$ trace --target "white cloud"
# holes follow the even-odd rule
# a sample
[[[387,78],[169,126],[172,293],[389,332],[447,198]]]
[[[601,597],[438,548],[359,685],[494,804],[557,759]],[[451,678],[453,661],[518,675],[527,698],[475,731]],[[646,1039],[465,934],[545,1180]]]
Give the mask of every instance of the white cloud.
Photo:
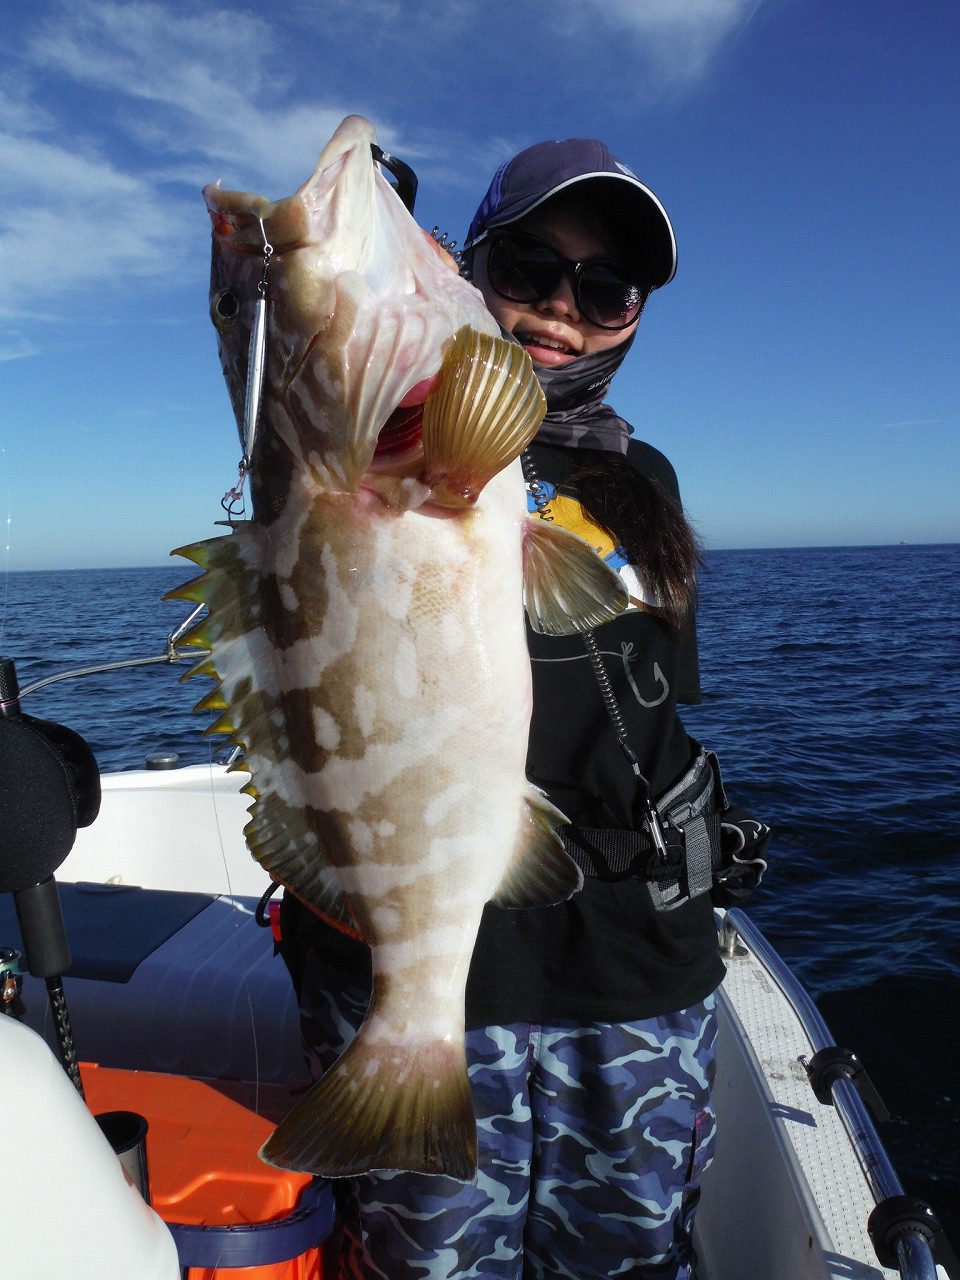
[[[703,76],[724,40],[748,23],[763,0],[557,0],[567,26],[582,33],[612,28],[633,41],[654,89],[674,89],[686,87]]]
[[[221,176],[228,186],[257,186],[269,175],[272,195],[283,195],[306,177],[306,161],[346,113],[296,104],[288,110],[277,104],[277,79],[268,81],[264,70],[274,39],[265,23],[250,15],[206,11],[202,17],[183,16],[153,3],[107,3],[66,7],[31,36],[25,55],[38,72],[32,100],[22,77],[7,76],[0,86],[0,166],[7,194],[0,211],[0,318],[26,320],[50,302],[94,285],[107,290],[132,278],[170,277],[206,239],[200,186]],[[43,95],[58,97],[75,81],[99,94],[80,116],[58,118],[38,101]],[[22,356],[31,353],[22,344],[8,338],[4,348]]]
[[[55,128],[56,118],[52,113],[39,107],[32,101],[29,87],[21,75],[7,74],[0,76],[0,118],[6,131],[17,135],[41,133]]]
[[[292,96],[288,64],[272,26],[250,12],[204,9],[193,14],[152,2],[93,1],[59,8],[46,22],[35,25],[24,49],[25,63],[34,70],[34,98],[29,97],[23,72],[0,81],[0,170],[4,173],[8,197],[0,211],[0,316],[24,318],[44,302],[85,286],[127,279],[170,275],[206,237],[199,188],[219,178],[228,187],[256,189],[269,196],[285,196],[308,176],[309,166],[345,114],[365,108],[355,101],[346,108]],[[87,91],[82,114],[58,118],[39,99],[59,97],[72,84]],[[380,125],[383,144],[389,148],[394,130]],[[431,150],[405,142],[404,156]]]
[[[32,341],[17,334],[13,333],[0,338],[0,362],[4,362],[32,356],[37,354],[39,349]]]
[[[364,112],[362,103],[348,107],[305,101],[287,101],[291,82],[272,30],[262,19],[243,11],[205,10],[201,16],[183,15],[153,2],[117,4],[107,1],[65,11],[32,39],[27,52],[37,66],[129,100],[115,111],[112,124],[128,133],[150,155],[155,178],[166,181],[199,180],[201,184],[222,177],[226,185],[271,186],[267,194],[285,194],[307,176],[306,166],[349,110]]]
[[[438,120],[429,112],[437,76],[447,92],[460,93],[455,67],[461,62],[475,81],[496,65],[508,23],[493,24],[487,0],[426,0],[415,6],[403,0],[326,0],[321,14],[313,1],[292,0],[288,19],[267,20],[251,10],[143,0],[86,0],[60,4],[32,24],[19,61],[0,74],[0,167],[7,193],[0,214],[0,315],[23,317],[77,288],[127,278],[174,276],[174,270],[206,239],[198,189],[211,180],[280,197],[305,179],[310,163],[345,113],[358,112],[376,120],[382,144],[420,167],[435,187],[476,191],[478,179],[527,142],[519,116],[516,137],[465,138],[461,119]],[[546,29],[539,0],[518,0],[515,9],[517,47],[548,50],[562,62],[581,55],[593,39],[628,41],[636,56],[638,83],[677,86],[701,74],[726,35],[749,19],[760,0],[556,0]],[[391,109],[364,97],[406,101],[385,90],[374,66],[400,67],[402,91],[411,66],[424,66],[425,111],[404,107],[404,129],[395,128]]]
[[[738,25],[758,7],[758,0],[580,0],[580,6],[594,16],[605,15],[609,21],[611,15],[625,25],[633,27],[638,33],[658,37],[665,33],[708,31],[726,31]]]
[[[264,56],[272,47],[274,38],[270,26],[250,13],[209,10],[190,16],[153,2],[115,3],[111,0],[63,8],[28,41],[28,52],[35,64],[59,69],[75,79],[113,88],[135,96],[162,101],[176,100],[179,93],[202,92],[209,82],[245,83],[254,95],[264,88],[261,70]],[[145,74],[133,82],[128,77],[135,68]]]
[[[20,195],[28,198],[38,194],[48,196],[58,192],[61,202],[71,205],[88,200],[109,201],[125,198],[138,191],[140,184],[136,178],[120,172],[94,154],[82,155],[64,146],[34,138],[18,137],[5,133],[0,135],[0,166],[8,183],[15,184]]]
[[[932,426],[938,426],[951,423],[951,419],[946,418],[919,419],[892,421],[880,424],[880,429],[911,429]]]
[[[108,288],[118,277],[157,275],[170,270],[171,260],[183,256],[184,208],[172,202],[161,209],[151,185],[94,154],[84,155],[57,143],[0,134],[0,168],[14,197],[0,206],[0,315],[26,318],[48,299],[63,295],[82,285],[97,282]]]
[[[503,63],[504,41],[537,55],[540,64],[569,65],[593,37],[605,43],[609,56],[611,33],[622,43],[626,42],[654,92],[664,87],[683,87],[703,74],[723,41],[749,21],[763,0],[555,0],[547,7],[539,0],[515,0],[507,7],[487,0],[324,0],[321,20],[333,43],[346,27],[360,47],[391,48],[395,59],[406,63],[413,51],[428,77],[437,64],[455,59],[467,77],[482,63],[488,71]],[[317,0],[291,0],[304,25],[318,20]],[[510,85],[493,83],[490,92],[510,93]]]

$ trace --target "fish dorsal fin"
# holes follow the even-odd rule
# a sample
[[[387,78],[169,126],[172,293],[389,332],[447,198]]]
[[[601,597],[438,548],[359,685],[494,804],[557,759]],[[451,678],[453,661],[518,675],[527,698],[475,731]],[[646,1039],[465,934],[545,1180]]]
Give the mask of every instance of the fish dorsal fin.
[[[166,594],[168,598],[206,604],[209,614],[183,637],[181,643],[211,650],[181,678],[202,674],[216,680],[216,688],[201,699],[194,710],[218,710],[224,713],[204,731],[209,734],[224,734],[245,752],[243,761],[231,767],[251,773],[251,782],[241,790],[253,799],[244,833],[250,852],[272,877],[338,927],[356,934],[356,923],[342,899],[336,874],[317,836],[305,819],[306,802],[300,803],[276,777],[271,761],[284,761],[288,754],[282,740],[284,731],[274,690],[279,687],[269,644],[265,642],[265,620],[257,587],[262,529],[253,522],[237,522],[231,534],[181,548],[174,552],[202,567],[204,573]]]
[[[566,900],[583,886],[582,873],[565,851],[556,827],[567,824],[567,819],[537,788],[530,786],[525,802],[525,809],[520,836],[512,859],[492,900],[496,906],[514,908],[550,905]]]
[[[424,404],[422,434],[424,458],[423,481],[432,491],[432,501],[448,507],[466,507],[472,504],[490,479],[521,454],[538,430],[547,406],[528,355],[518,344],[465,327],[456,334],[443,359],[438,384]]]
[[[610,620],[624,610],[629,602],[629,593],[620,576],[600,559],[593,547],[578,536],[557,525],[538,518],[530,518],[524,530],[523,557],[525,603],[530,623],[535,631],[550,635],[563,635],[592,629]]]

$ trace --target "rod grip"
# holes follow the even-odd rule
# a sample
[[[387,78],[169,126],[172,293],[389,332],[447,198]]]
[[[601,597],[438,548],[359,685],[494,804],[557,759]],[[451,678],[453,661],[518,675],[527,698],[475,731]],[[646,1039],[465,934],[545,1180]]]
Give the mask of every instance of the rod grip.
[[[51,875],[38,884],[13,891],[13,895],[23,942],[23,951],[29,973],[38,978],[48,978],[62,975],[69,969],[72,959],[55,878]]]

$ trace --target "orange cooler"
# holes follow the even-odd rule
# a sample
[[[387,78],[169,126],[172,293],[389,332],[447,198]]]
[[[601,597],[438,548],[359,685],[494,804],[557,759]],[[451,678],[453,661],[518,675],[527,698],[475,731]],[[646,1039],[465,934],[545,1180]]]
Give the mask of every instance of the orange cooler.
[[[322,1280],[321,1243],[330,1232],[335,1218],[330,1188],[306,1175],[275,1169],[262,1162],[256,1153],[291,1103],[286,1091],[276,1086],[250,1086],[227,1081],[206,1081],[156,1073],[109,1069],[83,1063],[82,1075],[88,1108],[95,1114],[119,1109],[138,1113],[148,1120],[147,1151],[151,1204],[172,1230],[187,1280]]]

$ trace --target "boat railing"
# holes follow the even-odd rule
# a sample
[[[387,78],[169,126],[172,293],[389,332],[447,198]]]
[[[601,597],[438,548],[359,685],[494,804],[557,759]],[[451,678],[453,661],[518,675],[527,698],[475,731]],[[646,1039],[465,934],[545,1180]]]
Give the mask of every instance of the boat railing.
[[[64,680],[155,664],[173,664],[185,659],[197,661],[210,651],[194,646],[181,646],[179,642],[207,606],[200,604],[167,636],[164,652],[159,655],[141,658],[116,660],[106,663],[66,670],[33,682],[19,690],[19,698],[24,697],[50,685]]]
[[[876,1129],[865,1098],[877,1097],[853,1055],[845,1052],[840,1060],[832,1034],[807,991],[750,918],[740,909],[730,909],[724,916],[721,932],[721,951],[733,957],[739,937],[761,964],[795,1013],[814,1052],[809,1063],[804,1063],[819,1100],[832,1103],[844,1127],[876,1204],[868,1222],[868,1231],[880,1264],[888,1268],[898,1268],[901,1280],[939,1280],[933,1245],[937,1243],[947,1254],[950,1250],[930,1205],[906,1195]],[[822,1078],[822,1085],[814,1080],[817,1058],[840,1064]],[[955,1259],[950,1258],[949,1276],[960,1275],[955,1270]]]

